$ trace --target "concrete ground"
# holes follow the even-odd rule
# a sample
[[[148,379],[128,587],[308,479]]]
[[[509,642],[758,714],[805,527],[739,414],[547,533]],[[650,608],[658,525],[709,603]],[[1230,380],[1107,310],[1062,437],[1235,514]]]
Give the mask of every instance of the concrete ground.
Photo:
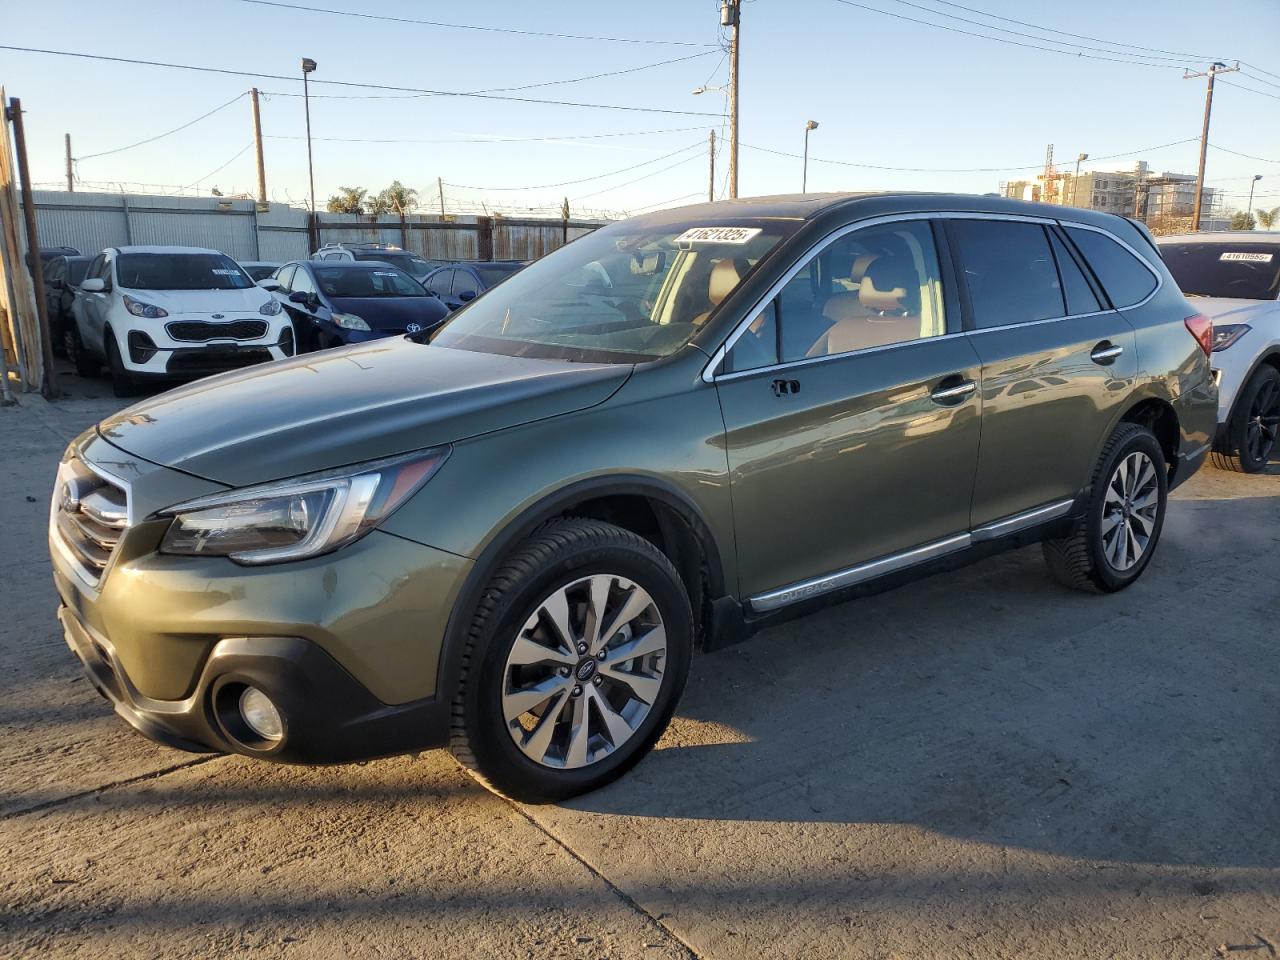
[[[441,752],[347,767],[304,769],[174,752],[132,734],[83,679],[57,628],[43,528],[54,467],[66,440],[116,406],[93,381],[54,406],[30,397],[0,415],[0,956],[42,957],[433,957],[700,958],[853,957],[1276,957],[1280,941],[1280,468],[1255,478],[1204,470],[1175,494],[1159,553],[1143,580],[1122,595],[1095,598],[1062,590],[1046,578],[1037,548],[1023,550],[770,630],[742,646],[698,659],[678,716],[656,752],[618,784],[569,804],[523,808],[487,794]]]

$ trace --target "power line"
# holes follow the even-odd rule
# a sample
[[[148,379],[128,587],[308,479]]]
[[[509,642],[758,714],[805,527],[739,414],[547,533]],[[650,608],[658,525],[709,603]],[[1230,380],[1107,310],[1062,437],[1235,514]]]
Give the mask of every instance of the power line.
[[[1257,72],[1265,74],[1278,80],[1280,80],[1280,75],[1263,69],[1245,61],[1239,61],[1240,65]]]
[[[716,50],[709,50],[689,55],[622,69],[573,78],[544,81],[508,87],[484,88],[466,93],[479,94],[513,92],[550,86],[565,85],[630,74],[672,64],[684,62],[713,55]],[[327,94],[311,95],[311,99],[392,99],[397,100],[416,99],[438,95],[427,93],[414,93],[412,94]],[[301,97],[302,93],[290,92],[276,92],[262,91],[268,96]]]
[[[1224,59],[1201,54],[1194,54],[1105,40],[1095,37],[1067,32],[1029,22],[992,14],[982,10],[946,0],[933,0],[935,3],[967,11],[991,19],[1027,27],[1047,33],[1052,33],[1077,39],[1090,40],[1110,46],[1170,55],[1178,57],[1212,61]]]
[[[688,116],[710,117],[718,114],[699,111],[682,110],[519,97],[471,92],[434,90],[423,88],[338,80],[311,80],[311,84],[321,84],[351,88],[375,89],[397,92],[536,104]],[[22,52],[164,68],[242,77],[298,82],[298,77],[259,72],[145,60],[104,55],[6,45],[0,45],[0,49]]]
[[[250,141],[230,158],[212,171],[204,176],[198,179],[183,189],[194,189],[202,182],[211,178],[228,166],[246,152],[253,146],[253,142]]]
[[[680,201],[702,196],[702,191],[695,192],[638,207],[631,208],[630,213],[639,213],[669,204],[676,203]]]
[[[702,159],[700,152],[668,166],[622,183],[613,185],[591,193],[571,198],[571,202],[576,202],[605,193],[614,191],[654,177],[691,162]],[[703,144],[696,145],[701,148]]]
[[[1261,157],[1233,150],[1210,143],[1209,146],[1214,149],[1223,152],[1246,158],[1268,163],[1280,164],[1280,159],[1273,159]]]
[[[1005,44],[1078,58],[1150,67],[1160,69],[1169,69],[1171,65],[1150,63],[1145,61],[1115,57],[1109,57],[1012,40],[966,30],[880,9],[850,0],[835,0],[837,3],[909,22],[932,27],[937,29]],[[942,16],[949,15],[938,13]],[[1000,29],[992,27],[988,29]],[[1048,42],[1053,42],[1044,38]]]
[[[401,144],[496,144],[500,143],[571,142],[600,139],[667,134],[705,129],[701,124],[687,127],[580,135],[520,137],[503,137],[499,136],[443,139],[381,138],[313,137],[314,142]],[[266,139],[291,140],[306,140],[304,135],[267,135]]]
[[[571,34],[453,23],[373,14],[300,5],[269,0],[239,0],[245,3],[304,12],[343,16],[387,22],[496,33],[546,38],[641,44],[698,47],[712,45],[688,41]]]
[[[154,142],[181,131],[209,117],[230,106],[247,95],[247,92],[242,92],[223,104],[179,126],[168,131],[128,145],[75,158],[77,162],[114,154]]]
[[[464,185],[445,181],[446,185],[461,189],[488,191],[520,191],[556,188],[588,182],[627,172],[654,163],[661,161],[696,148],[701,149],[704,143],[699,142],[657,157],[613,171],[579,179],[555,183],[514,187],[505,186],[501,187]]]
[[[1254,89],[1236,82],[1232,82],[1219,79],[1217,82],[1240,90],[1275,99],[1280,100],[1280,95]]]

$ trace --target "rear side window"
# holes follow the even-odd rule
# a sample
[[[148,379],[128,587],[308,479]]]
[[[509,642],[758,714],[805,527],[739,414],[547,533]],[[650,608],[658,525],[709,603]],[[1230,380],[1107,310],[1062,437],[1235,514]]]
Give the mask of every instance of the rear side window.
[[[1097,312],[1103,308],[1085,276],[1074,254],[1054,230],[1050,230],[1049,235],[1062,282],[1068,315],[1078,315]]]
[[[976,327],[980,329],[1058,318],[1065,315],[1065,306],[1057,269],[1045,229],[1037,223],[991,220],[955,220],[948,225],[960,261]]]
[[[1105,234],[1092,230],[1067,227],[1066,231],[1088,263],[1115,307],[1131,306],[1143,300],[1155,290],[1157,283],[1156,275],[1136,257],[1117,242]]]

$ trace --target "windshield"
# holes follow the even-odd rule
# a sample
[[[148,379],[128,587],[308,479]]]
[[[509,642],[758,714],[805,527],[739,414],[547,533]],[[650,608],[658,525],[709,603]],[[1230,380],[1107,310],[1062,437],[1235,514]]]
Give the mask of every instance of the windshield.
[[[1160,244],[1160,251],[1165,262],[1184,294],[1195,296],[1258,300],[1274,300],[1280,297],[1280,244],[1203,242]]]
[[[489,293],[459,311],[431,340],[436,345],[500,354],[601,362],[637,362],[670,355],[685,345],[715,309],[778,241],[798,227],[798,222],[760,220],[718,225],[687,223],[646,228],[627,220],[583,237],[511,276]]]
[[[475,270],[486,289],[496,285],[522,269],[522,265],[514,264],[510,265],[498,265],[476,266]]]
[[[254,286],[253,282],[231,258],[221,254],[126,253],[116,259],[116,270],[119,285],[126,288],[145,290],[215,290],[244,289]]]
[[[409,275],[391,266],[380,268],[345,266],[325,266],[314,269],[319,289],[332,298],[420,297],[428,296],[424,288]]]
[[[415,255],[403,252],[398,253],[385,251],[374,253],[355,253],[354,256],[357,261],[376,261],[390,264],[395,267],[416,276],[426,274],[431,268],[425,261]]]
[[[277,269],[279,265],[274,263],[255,263],[241,266],[255,282],[272,276]]]

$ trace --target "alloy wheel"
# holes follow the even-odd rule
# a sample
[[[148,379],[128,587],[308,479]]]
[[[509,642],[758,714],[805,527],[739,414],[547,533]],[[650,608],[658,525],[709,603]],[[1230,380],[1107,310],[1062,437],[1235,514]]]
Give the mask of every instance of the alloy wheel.
[[[1245,445],[1248,455],[1256,462],[1265,465],[1269,459],[1276,445],[1277,437],[1280,432],[1280,387],[1272,377],[1265,382],[1251,404],[1245,430]]]
[[[1155,464],[1145,452],[1136,451],[1124,457],[1117,465],[1108,482],[1103,502],[1100,529],[1103,555],[1112,568],[1120,572],[1128,571],[1138,564],[1146,552],[1156,527],[1160,503],[1160,489]]]
[[[509,733],[521,752],[539,765],[559,769],[578,769],[607,758],[631,739],[656,702],[665,674],[667,641],[661,614],[648,591],[624,577],[597,573],[560,587],[539,603],[518,634],[507,657],[502,677],[501,706]]]

